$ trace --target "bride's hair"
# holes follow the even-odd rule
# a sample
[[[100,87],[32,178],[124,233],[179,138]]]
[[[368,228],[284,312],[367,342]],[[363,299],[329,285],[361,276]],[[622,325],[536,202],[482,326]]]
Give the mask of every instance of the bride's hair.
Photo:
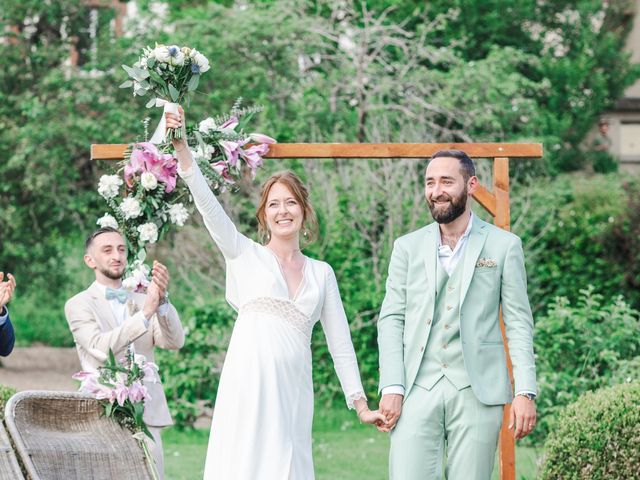
[[[303,212],[302,235],[302,241],[303,245],[307,245],[316,239],[318,232],[318,224],[316,214],[310,202],[308,189],[296,174],[291,171],[283,171],[272,174],[265,182],[262,186],[260,199],[256,213],[256,217],[258,221],[258,231],[261,241],[265,244],[270,240],[270,233],[266,221],[266,216],[265,212],[268,196],[271,189],[276,183],[281,183],[289,189],[301,207]]]

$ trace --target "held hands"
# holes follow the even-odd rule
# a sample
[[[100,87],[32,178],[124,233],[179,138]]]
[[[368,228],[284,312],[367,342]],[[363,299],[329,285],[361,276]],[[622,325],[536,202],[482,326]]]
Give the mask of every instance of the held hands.
[[[535,401],[528,398],[522,395],[517,395],[512,402],[509,415],[510,419],[508,429],[514,429],[514,437],[517,439],[525,438],[534,428],[536,424],[536,410]]]
[[[386,420],[385,416],[381,414],[379,410],[372,411],[368,407],[367,403],[365,399],[362,398],[355,401],[354,404],[359,419],[362,423],[371,424],[378,426],[386,424]]]
[[[16,286],[15,278],[11,273],[7,274],[7,280],[3,282],[4,278],[4,273],[0,271],[0,312],[3,308],[11,299]]]
[[[168,290],[169,278],[170,280],[168,269],[162,264],[160,262],[154,261],[152,271],[152,278],[151,282],[147,288],[147,293],[145,302],[143,308],[143,315],[148,319],[156,312],[160,304],[160,302],[165,296]]]
[[[378,430],[382,432],[389,432],[395,427],[400,417],[402,409],[403,395],[399,394],[387,394],[383,395],[378,408],[385,418],[385,423],[377,426]]]

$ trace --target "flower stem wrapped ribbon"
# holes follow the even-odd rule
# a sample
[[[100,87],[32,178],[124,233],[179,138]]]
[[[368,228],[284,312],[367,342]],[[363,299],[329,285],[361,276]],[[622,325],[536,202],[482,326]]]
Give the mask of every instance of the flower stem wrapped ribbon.
[[[134,96],[144,96],[150,93],[154,96],[147,104],[147,108],[156,107],[164,107],[164,112],[178,114],[178,105],[184,103],[188,104],[192,93],[196,90],[201,75],[210,69],[209,61],[203,54],[189,47],[169,46],[156,44],[155,48],[146,47],[138,61],[131,67],[122,64],[130,79],[121,84],[120,88],[132,88]],[[182,137],[182,131],[178,129],[170,129],[166,132],[166,124],[163,114],[155,132],[150,141],[156,145],[168,140]]]
[[[151,362],[147,362],[144,356],[135,354],[129,348],[125,357],[120,362],[116,361],[113,351],[110,349],[108,358],[103,366],[99,367],[97,371],[82,371],[72,375],[74,379],[81,381],[80,391],[93,395],[100,402],[104,409],[104,416],[114,418],[121,426],[128,428],[139,442],[152,471],[153,479],[159,479],[153,458],[143,437],[147,436],[153,441],[153,437],[143,419],[144,403],[150,396],[144,382],[157,382],[157,365]]]

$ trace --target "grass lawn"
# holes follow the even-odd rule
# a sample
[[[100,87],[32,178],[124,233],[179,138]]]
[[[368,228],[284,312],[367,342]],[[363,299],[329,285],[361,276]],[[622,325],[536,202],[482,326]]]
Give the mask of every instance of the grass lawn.
[[[358,423],[353,413],[334,409],[323,413],[318,412],[314,420],[313,443],[313,451],[316,480],[386,480],[388,464],[387,460],[389,443],[387,435],[378,433],[375,429]],[[167,480],[191,480],[202,479],[208,436],[208,430],[182,431],[167,429],[163,434],[166,476]],[[517,480],[532,480],[536,478],[536,461],[542,452],[538,449],[519,446],[516,451]],[[498,479],[498,474],[494,471],[494,479]]]

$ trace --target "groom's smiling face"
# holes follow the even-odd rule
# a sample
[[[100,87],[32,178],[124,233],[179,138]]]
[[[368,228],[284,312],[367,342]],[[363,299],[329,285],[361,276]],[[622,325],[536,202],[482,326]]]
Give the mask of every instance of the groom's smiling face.
[[[425,196],[431,213],[435,221],[441,224],[449,224],[458,218],[465,212],[469,198],[469,181],[466,181],[462,173],[459,160],[453,157],[439,157],[430,161],[425,172]]]

